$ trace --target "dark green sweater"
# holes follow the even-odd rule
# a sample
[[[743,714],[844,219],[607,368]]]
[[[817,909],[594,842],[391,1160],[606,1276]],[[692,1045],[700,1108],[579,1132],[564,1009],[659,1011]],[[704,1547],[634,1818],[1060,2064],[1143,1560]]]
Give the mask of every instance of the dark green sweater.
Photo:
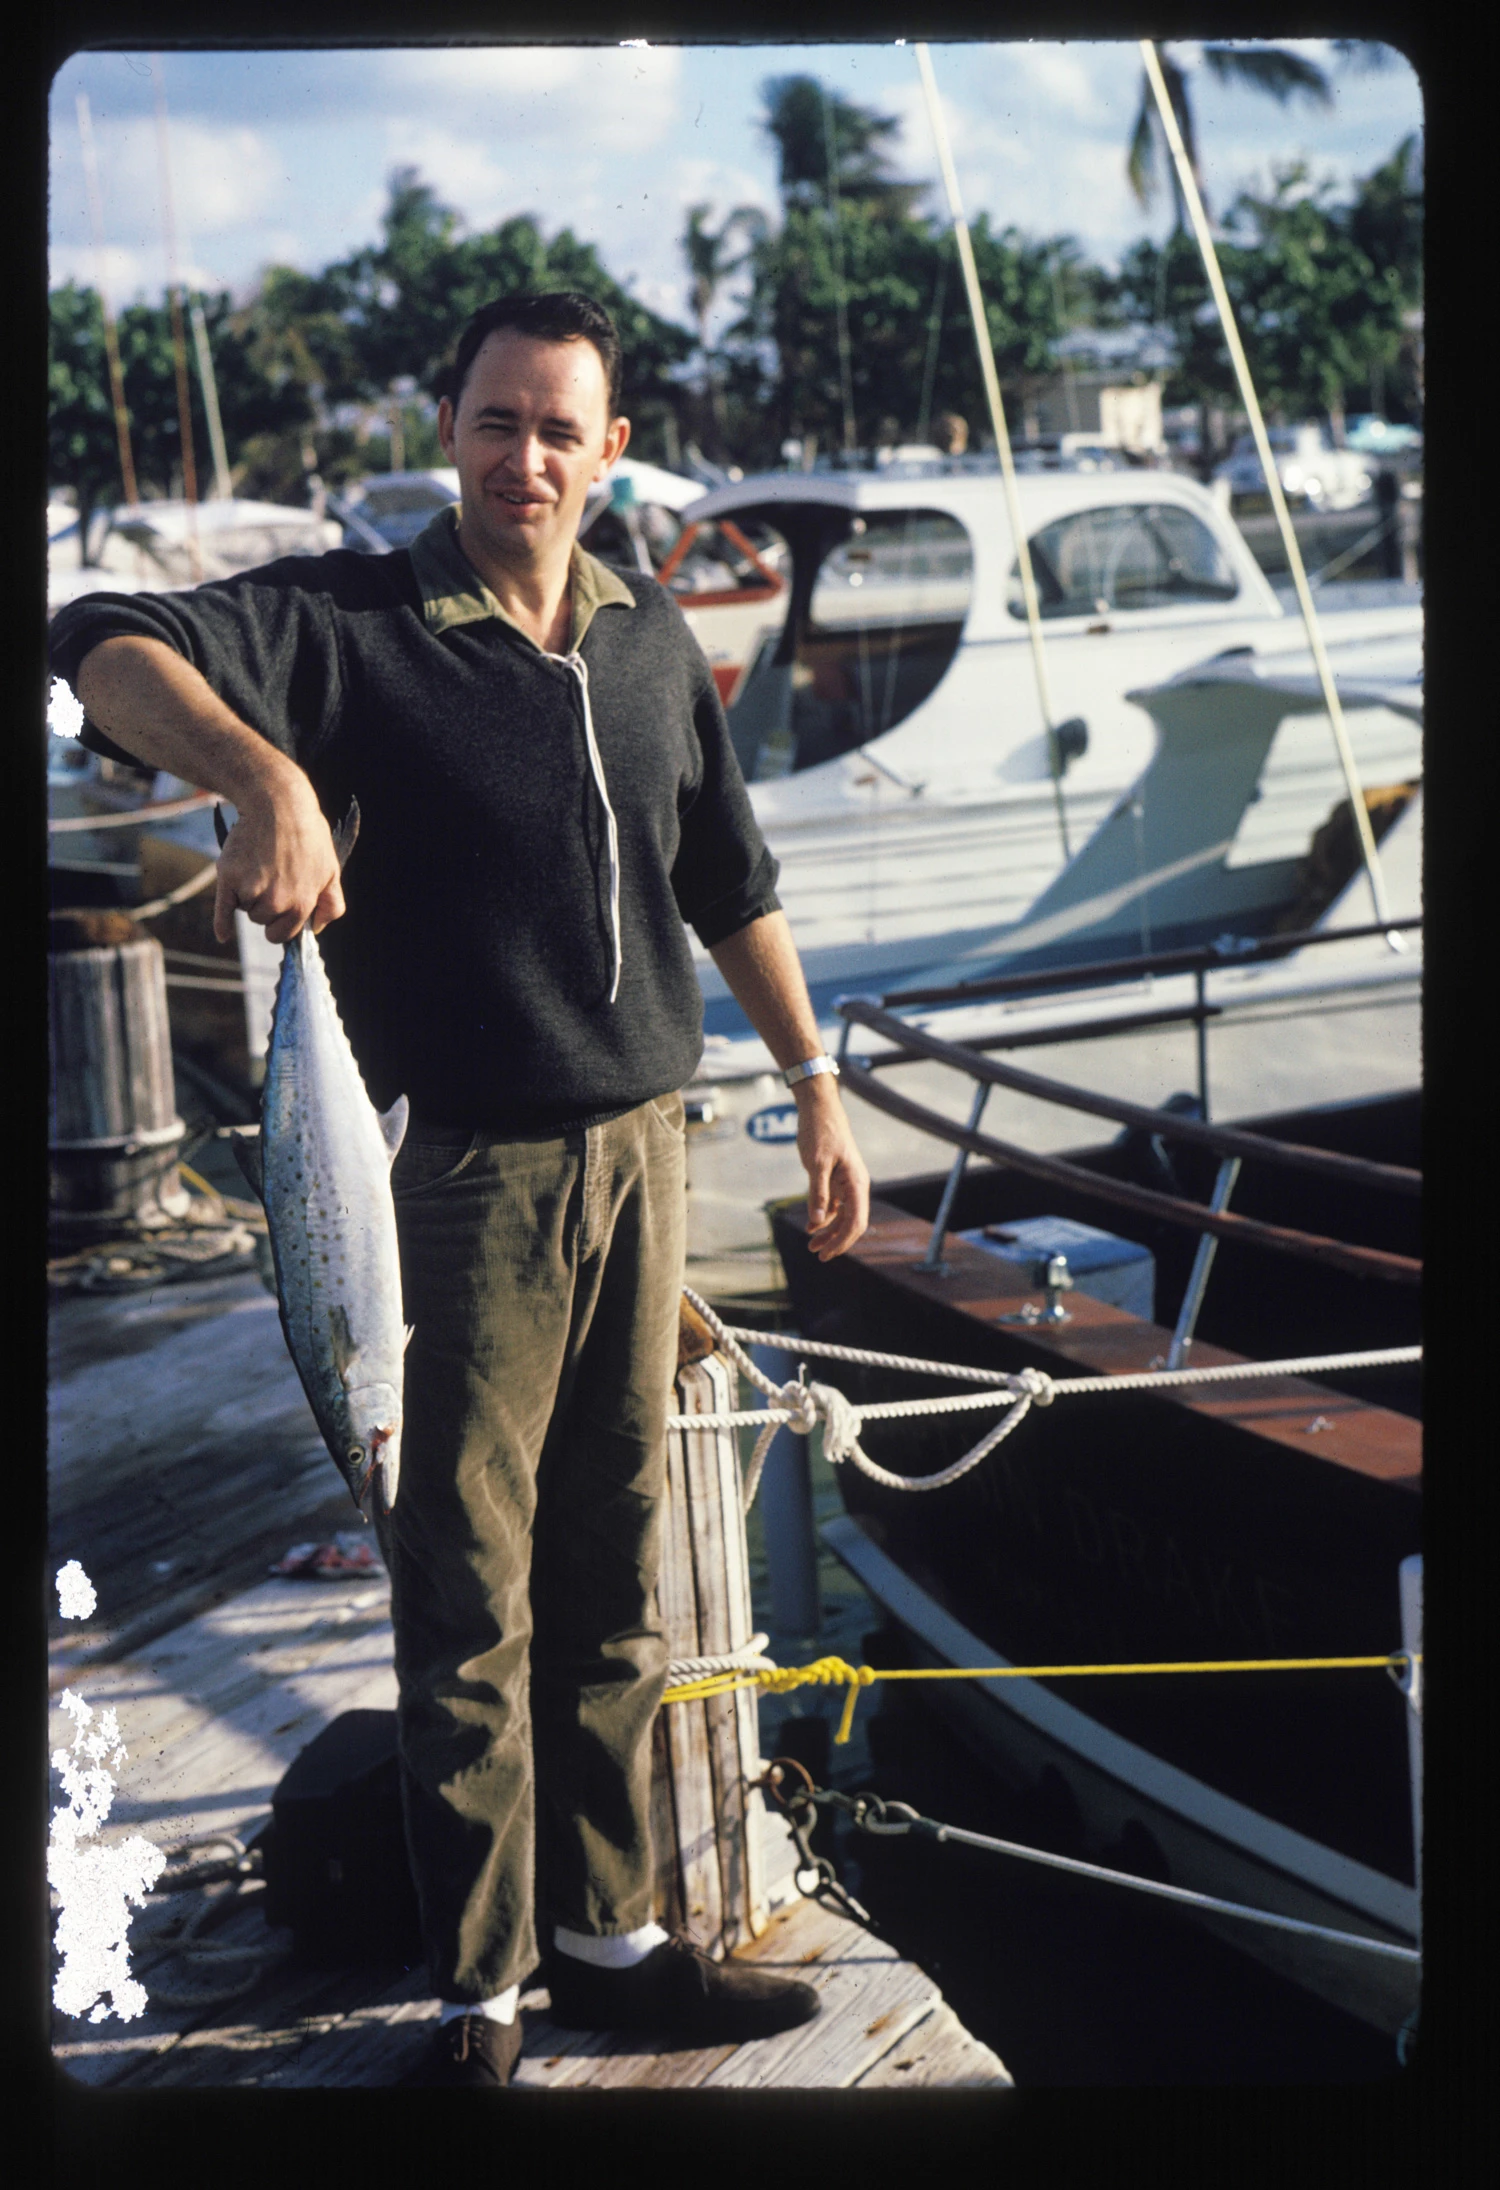
[[[418,1117],[518,1134],[552,1133],[680,1088],[699,1067],[703,1008],[683,921],[711,946],[777,906],[776,867],[753,817],[710,670],[669,594],[651,578],[615,572],[574,550],[574,650],[587,669],[589,705],[619,846],[619,994],[609,1002],[616,961],[605,806],[588,753],[581,679],[565,662],[538,649],[506,616],[461,555],[446,511],[409,551],[290,558],[186,593],[87,596],[62,610],[52,624],[52,670],[71,683],[91,646],[121,633],[160,638],[185,655],[234,711],[305,768],[331,821],[357,796],[362,826],[344,877],[347,913],[319,938],[347,1031],[372,1097],[382,1109],[404,1092]],[[125,758],[95,726],[85,725],[86,745]]]

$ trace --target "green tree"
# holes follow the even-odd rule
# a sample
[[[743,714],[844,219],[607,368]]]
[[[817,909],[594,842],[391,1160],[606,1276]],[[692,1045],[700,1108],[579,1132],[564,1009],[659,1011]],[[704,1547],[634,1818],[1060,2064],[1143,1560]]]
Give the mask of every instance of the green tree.
[[[1290,418],[1323,412],[1338,433],[1350,391],[1374,396],[1383,376],[1397,372],[1410,348],[1405,316],[1420,299],[1421,194],[1410,139],[1344,201],[1328,186],[1311,186],[1305,165],[1279,168],[1269,198],[1243,193],[1231,208],[1217,252],[1258,394],[1269,412]],[[1235,401],[1237,387],[1195,242],[1180,229],[1162,246],[1143,240],[1123,256],[1114,299],[1127,316],[1166,328],[1176,361],[1165,391],[1168,401],[1209,407]]]
[[[702,404],[707,432],[716,456],[722,454],[724,435],[723,403],[709,336],[709,316],[723,284],[748,262],[769,228],[760,208],[743,204],[728,214],[716,230],[707,226],[713,207],[702,202],[689,208],[680,244],[689,273],[689,300],[696,324],[702,367]]]
[[[102,307],[96,291],[69,283],[51,293],[49,475],[56,484],[73,486],[82,512],[121,500],[118,448],[104,352]],[[226,294],[203,299],[205,326],[232,470],[241,462],[243,448],[257,438],[292,436],[298,449],[315,414],[309,388],[289,373],[272,373],[258,347],[252,315],[236,315]],[[166,304],[136,302],[119,314],[117,326],[133,452],[142,493],[174,496],[182,491],[180,431],[170,315]],[[206,478],[207,423],[195,352],[189,347],[190,410],[200,477]]]
[[[70,282],[50,293],[48,480],[55,486],[73,488],[85,539],[91,514],[98,505],[123,499],[117,438],[108,380],[101,301],[95,291]]]
[[[868,446],[888,421],[909,439],[936,409],[954,410],[970,420],[977,441],[987,410],[970,314],[951,233],[929,221],[839,200],[837,258],[831,217],[818,207],[791,207],[780,229],[756,248],[750,305],[728,340],[726,409],[745,461],[773,462],[785,437],[815,434],[826,447],[842,438],[843,400],[835,315],[842,292],[849,336],[851,381],[857,440]],[[1076,267],[1080,255],[1070,239],[1029,240],[1012,227],[996,232],[982,214],[970,231],[996,364],[1009,403],[1019,405],[1052,367],[1062,299],[1054,274],[1057,257]]]
[[[1322,411],[1341,440],[1347,390],[1369,388],[1376,370],[1395,360],[1401,341],[1406,292],[1399,264],[1375,261],[1356,238],[1353,206],[1335,203],[1330,185],[1311,187],[1305,163],[1294,163],[1276,170],[1274,193],[1266,200],[1244,193],[1233,208],[1235,225],[1250,232],[1250,247],[1237,254],[1238,303],[1259,389],[1284,411]]]
[[[768,79],[760,87],[765,109],[762,127],[776,145],[779,163],[779,185],[786,212],[827,204],[831,195],[851,198],[894,215],[909,214],[927,186],[900,182],[888,173],[889,147],[900,132],[900,118],[880,115],[829,90],[811,76],[797,74]]]
[[[324,374],[327,400],[384,401],[394,381],[407,377],[429,393],[441,393],[445,370],[462,327],[478,308],[497,297],[550,288],[575,288],[597,299],[614,317],[625,349],[624,406],[636,423],[638,442],[661,444],[663,415],[680,397],[672,373],[692,352],[689,332],[653,314],[610,275],[594,248],[565,228],[547,240],[533,216],[516,216],[478,234],[464,234],[456,212],[442,205],[414,168],[393,172],[381,240],[324,269],[302,298],[309,351]]]

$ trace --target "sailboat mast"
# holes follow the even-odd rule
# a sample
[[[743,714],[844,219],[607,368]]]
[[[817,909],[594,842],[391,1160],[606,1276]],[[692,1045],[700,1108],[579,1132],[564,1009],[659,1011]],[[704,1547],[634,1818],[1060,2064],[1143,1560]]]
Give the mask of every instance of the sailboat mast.
[[[1375,920],[1384,925],[1390,918],[1382,871],[1348,733],[1297,542],[1247,362],[1200,195],[1152,40],[1142,39],[1141,51],[1184,201],[1187,206],[1258,453],[1301,610],[1326,709],[1331,724],[1373,902]],[[1386,938],[1394,950],[1406,947],[1398,932],[1392,929]]]
[[[990,336],[968,226],[963,211],[948,137],[927,45],[918,42],[915,51],[943,177],[974,328],[992,428],[998,452],[1011,531],[1015,543],[1038,695],[1048,746],[1055,801],[1064,859],[1071,858],[1054,710],[1050,690],[1034,574],[1020,507],[1013,459]]]
[[[217,395],[216,382],[204,315],[199,296],[190,297],[189,312],[215,470],[215,493],[219,500],[230,500],[233,492]]]
[[[168,288],[178,405],[180,444],[190,563],[195,583],[202,580],[203,568],[196,518],[198,498],[185,339],[177,259],[165,97],[159,56],[153,53],[151,64],[155,102],[159,165],[162,193],[162,215],[169,274]]]
[[[104,272],[104,238],[101,197],[89,99],[84,92],[76,94],[76,107],[95,260],[95,278],[103,319],[104,339],[125,501],[132,505],[139,501],[116,325],[108,298]]]

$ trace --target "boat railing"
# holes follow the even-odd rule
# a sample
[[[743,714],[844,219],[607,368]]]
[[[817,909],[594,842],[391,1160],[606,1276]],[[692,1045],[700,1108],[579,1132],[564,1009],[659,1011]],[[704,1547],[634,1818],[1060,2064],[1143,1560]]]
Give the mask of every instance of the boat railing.
[[[973,1002],[1098,986],[1155,975],[1192,974],[1202,976],[1230,965],[1238,967],[1286,956],[1302,949],[1420,929],[1423,916],[1416,916],[1344,928],[1289,932],[1258,940],[1226,935],[1209,944],[1020,973],[1002,974],[962,983],[887,992],[875,1000],[889,1010]]]
[[[921,1266],[933,1274],[944,1274],[943,1246],[970,1154],[1064,1186],[1078,1196],[1111,1204],[1198,1233],[1199,1248],[1172,1342],[1172,1365],[1179,1363],[1192,1335],[1218,1238],[1228,1238],[1359,1275],[1408,1284],[1421,1282],[1420,1260],[1234,1214],[1226,1206],[1245,1160],[1299,1171],[1351,1187],[1415,1197],[1422,1191],[1420,1171],[1223,1126],[1190,1115],[1088,1090],[995,1059],[995,1047],[1088,1034],[1097,1037],[1175,1021],[1196,1020],[1200,1044],[1200,1078],[1206,1098],[1206,1068],[1202,1048],[1207,1021],[1219,1011],[1204,995],[1204,975],[1217,966],[1262,960],[1308,944],[1388,934],[1382,923],[1365,928],[1286,936],[1229,950],[1223,945],[1094,963],[1045,974],[1010,975],[940,990],[909,990],[882,997],[841,997],[835,1006],[845,1022],[839,1051],[841,1072],[850,1091],[887,1114],[957,1148]],[[980,1132],[984,1109],[994,1086],[1118,1123],[1136,1132],[1201,1147],[1221,1159],[1208,1205],[1101,1175],[1059,1157],[1042,1155]],[[1191,1005],[1088,1021],[1085,1028],[1030,1030],[965,1043],[947,1040],[898,1016],[894,1005],[966,1002],[1008,994],[1036,994],[1168,972],[1198,975],[1198,997]],[[966,1126],[900,1094],[878,1076],[898,1064],[919,1061],[944,1063],[973,1082],[974,1093]],[[893,1045],[885,1054],[855,1058],[848,1047],[855,1026],[866,1027]]]

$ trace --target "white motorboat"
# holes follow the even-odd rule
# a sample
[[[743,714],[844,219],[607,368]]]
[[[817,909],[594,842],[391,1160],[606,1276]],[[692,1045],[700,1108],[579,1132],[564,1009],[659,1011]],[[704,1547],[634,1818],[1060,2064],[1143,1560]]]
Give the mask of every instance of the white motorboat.
[[[1374,1097],[1420,1080],[1421,934],[1409,927],[1397,952],[1373,926],[1368,881],[1357,868],[1352,829],[1325,828],[1307,857],[1286,859],[1278,888],[1291,890],[1279,927],[1321,936],[1318,946],[1249,955],[1263,898],[1253,894],[1261,863],[1231,864],[1272,758],[1287,755],[1284,799],[1297,795],[1293,761],[1318,774],[1330,736],[1316,679],[1296,665],[1277,675],[1251,651],[1210,660],[1131,697],[1153,728],[1157,746],[1141,779],[1018,920],[938,959],[936,952],[910,985],[912,1022],[953,1041],[1040,1051],[1039,1070],[1090,1071],[1109,1092],[1162,1102],[1197,1085],[1202,1111],[1211,1108],[1202,1029],[1214,1024],[1213,1115],[1234,1118],[1315,1104],[1329,1085],[1352,1097]],[[708,1033],[699,1082],[689,1090],[690,1260],[701,1288],[743,1296],[778,1289],[763,1210],[806,1189],[795,1146],[796,1110],[765,1047],[749,1033]],[[1419,787],[1397,801],[1380,850],[1391,919],[1412,923],[1422,911],[1422,795]],[[1224,918],[1194,940],[1219,946],[1205,971],[1143,970],[1104,982],[1068,983],[1069,962],[1152,959],[1189,925],[1181,910],[1217,901]],[[862,1108],[855,1127],[870,1169],[889,1178],[926,1167],[931,1151],[920,1131]],[[1419,683],[1339,681],[1351,728],[1376,716],[1415,740],[1422,712]],[[995,1091],[995,1131],[1029,1134],[1040,1148],[1068,1146],[1066,1115]],[[914,1065],[899,1075],[903,1090],[961,1119],[967,1094],[938,1066]],[[924,988],[951,992],[928,1009],[919,1001]],[[850,993],[898,982],[845,980]],[[1367,657],[1377,665],[1383,642],[1371,641]],[[830,1047],[839,1019],[824,1013]],[[1233,897],[1242,874],[1252,892]],[[953,998],[955,983],[978,993]]]
[[[49,539],[48,614],[55,614],[65,603],[93,592],[163,591],[225,577],[290,554],[319,554],[341,543],[341,526],[312,509],[234,498],[189,503],[174,498],[119,505],[97,513],[89,525],[88,562],[82,562],[77,524]]]
[[[1168,752],[1146,696],[1208,658],[1251,664],[1259,678],[1313,675],[1304,627],[1286,612],[1230,518],[1197,482],[1165,472],[1027,474],[1016,482],[1037,579],[1058,728],[1050,735],[1041,719],[1010,525],[998,472],[936,465],[750,478],[706,495],[684,514],[694,553],[709,527],[745,540],[738,589],[720,582],[701,607],[688,589],[678,596],[727,693],[730,724],[759,820],[781,864],[780,890],[821,1013],[841,988],[974,977],[1024,955],[1039,963],[1098,957],[1107,940],[1087,919],[1037,928],[1037,915],[1100,830],[1137,838],[1137,864],[1109,921],[1136,923],[1136,941],[1157,948],[1266,931],[1296,898],[1314,837],[1347,794],[1330,728],[1318,705],[1290,707],[1248,783],[1205,751],[1189,770]],[[1372,795],[1420,780],[1421,734],[1387,693],[1420,687],[1423,612],[1415,595],[1406,603],[1321,612],[1334,673],[1350,690],[1348,722],[1360,778]],[[709,1035],[739,1037],[745,1025],[711,963],[701,966]],[[1150,838],[1181,848],[1184,832],[1201,834],[1190,871],[1152,865]],[[1216,777],[1213,830],[1187,806]],[[1224,809],[1231,774],[1240,807]]]

